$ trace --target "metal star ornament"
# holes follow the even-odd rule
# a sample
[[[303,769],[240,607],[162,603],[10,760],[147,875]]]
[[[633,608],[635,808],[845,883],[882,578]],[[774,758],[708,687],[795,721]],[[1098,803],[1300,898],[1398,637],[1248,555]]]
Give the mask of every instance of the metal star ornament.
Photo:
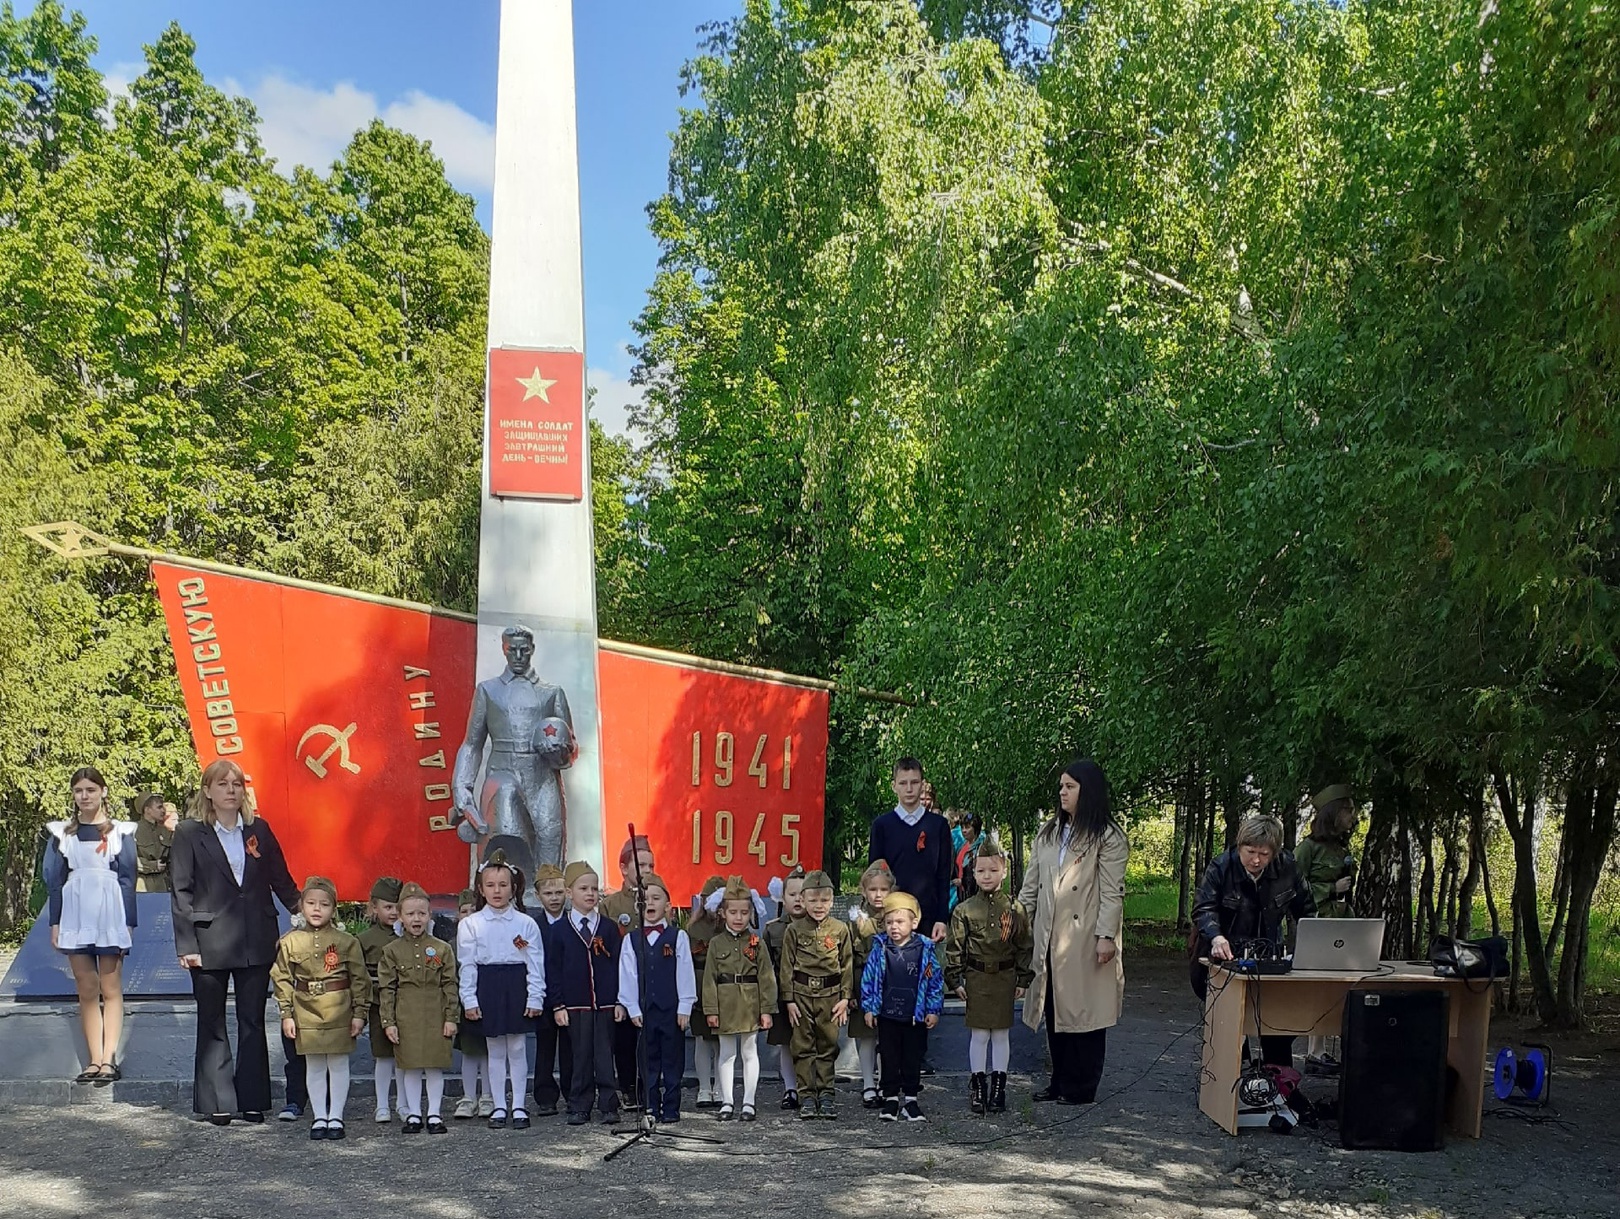
[[[544,402],[550,403],[548,392],[551,387],[557,384],[556,379],[547,379],[542,376],[537,365],[530,376],[526,378],[516,378],[517,382],[524,387],[525,391],[522,402],[537,397]]]

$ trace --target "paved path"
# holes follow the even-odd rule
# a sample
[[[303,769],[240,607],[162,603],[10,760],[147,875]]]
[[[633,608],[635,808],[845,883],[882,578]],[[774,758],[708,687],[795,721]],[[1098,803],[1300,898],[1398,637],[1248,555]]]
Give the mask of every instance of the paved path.
[[[264,1218],[294,1214],[479,1219],[542,1215],[799,1216],[1130,1216],[1136,1218],[1205,1216],[1612,1217],[1620,1184],[1620,1127],[1610,1106],[1620,1055],[1589,1040],[1560,1055],[1557,1100],[1563,1125],[1487,1117],[1485,1139],[1418,1156],[1342,1151],[1329,1131],[1227,1138],[1196,1111],[1196,1011],[1176,961],[1136,961],[1130,971],[1126,1022],[1111,1037],[1104,1100],[1082,1111],[1031,1105],[1029,1075],[1015,1076],[1013,1111],[999,1119],[975,1119],[965,1111],[965,1077],[946,1071],[925,1092],[928,1124],[882,1124],[847,1100],[838,1123],[803,1123],[777,1111],[778,1088],[761,1086],[762,1121],[746,1128],[692,1116],[677,1129],[723,1138],[719,1147],[680,1144],[636,1149],[608,1165],[601,1158],[617,1141],[602,1128],[567,1128],[548,1118],[521,1135],[457,1122],[449,1138],[410,1138],[367,1121],[360,1087],[350,1103],[351,1137],[343,1144],[311,1144],[303,1124],[214,1129],[167,1110],[109,1102],[0,1111],[0,1214],[36,1217],[103,1214]]]

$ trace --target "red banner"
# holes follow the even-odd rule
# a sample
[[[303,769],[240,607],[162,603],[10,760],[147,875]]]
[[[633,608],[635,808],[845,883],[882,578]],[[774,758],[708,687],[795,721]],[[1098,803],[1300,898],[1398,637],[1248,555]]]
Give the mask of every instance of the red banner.
[[[297,879],[314,872],[332,877],[344,900],[362,900],[379,874],[415,880],[435,894],[455,894],[468,880],[468,851],[451,826],[450,774],[464,733],[474,684],[476,625],[458,617],[255,577],[158,562],[151,565],[166,617],[200,765],[230,756],[244,767],[258,808],[277,830]],[[617,854],[629,822],[651,837],[660,871],[684,903],[710,873],[743,874],[758,888],[797,861],[818,864],[823,831],[828,701],[826,692],[771,680],[711,671],[660,657],[598,651],[604,773],[605,884],[618,884]]]
[[[584,418],[584,358],[581,353],[502,348],[489,350],[488,382],[490,491],[495,496],[574,500],[583,499],[586,436]]]

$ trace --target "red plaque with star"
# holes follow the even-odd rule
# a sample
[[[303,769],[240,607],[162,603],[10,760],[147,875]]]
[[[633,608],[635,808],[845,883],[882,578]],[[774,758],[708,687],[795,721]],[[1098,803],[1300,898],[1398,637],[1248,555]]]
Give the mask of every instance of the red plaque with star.
[[[495,496],[579,501],[583,498],[586,443],[584,408],[584,356],[578,352],[495,347],[489,351],[487,400],[489,413],[489,485]]]

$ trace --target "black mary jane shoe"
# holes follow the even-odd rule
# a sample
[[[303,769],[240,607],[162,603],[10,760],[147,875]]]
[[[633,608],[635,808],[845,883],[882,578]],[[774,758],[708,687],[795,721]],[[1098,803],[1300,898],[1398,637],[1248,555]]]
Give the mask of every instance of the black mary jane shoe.
[[[401,1134],[411,1135],[423,1133],[425,1127],[422,1117],[412,1115],[406,1118],[401,1127]]]
[[[339,1120],[330,1120],[326,1130],[326,1136],[328,1140],[335,1141],[346,1139],[346,1130],[343,1122]]]
[[[102,1068],[102,1064],[91,1063],[73,1079],[76,1084],[90,1084],[99,1079]]]
[[[310,1141],[324,1141],[328,1139],[329,1133],[326,1126],[318,1124],[312,1124],[309,1135]]]
[[[522,1110],[514,1110],[510,1120],[510,1128],[514,1130],[528,1130],[531,1126],[531,1122],[527,1113]]]
[[[449,1134],[449,1128],[440,1115],[434,1115],[427,1118],[426,1129],[428,1134],[433,1135]]]
[[[251,1124],[263,1124],[265,1121],[265,1114],[261,1111],[245,1111],[240,1115],[242,1120]]]
[[[1063,1096],[1052,1084],[1032,1094],[1032,1100],[1036,1103],[1061,1102]]]
[[[743,1122],[754,1122],[757,1120],[755,1108],[753,1105],[744,1104],[741,1108],[739,1116],[739,1120]]]
[[[863,1108],[870,1110],[879,1108],[881,1103],[880,1095],[876,1089],[866,1089],[863,1091],[862,1102]]]
[[[208,1115],[207,1120],[210,1124],[219,1127],[225,1127],[230,1125],[232,1120],[232,1115],[228,1113],[215,1113]]]
[[[505,1129],[508,1124],[508,1119],[506,1110],[502,1109],[496,1109],[489,1118],[487,1124],[490,1129]]]
[[[734,1110],[732,1104],[723,1104],[720,1109],[717,1115],[717,1120],[721,1122],[731,1122],[734,1118]]]

